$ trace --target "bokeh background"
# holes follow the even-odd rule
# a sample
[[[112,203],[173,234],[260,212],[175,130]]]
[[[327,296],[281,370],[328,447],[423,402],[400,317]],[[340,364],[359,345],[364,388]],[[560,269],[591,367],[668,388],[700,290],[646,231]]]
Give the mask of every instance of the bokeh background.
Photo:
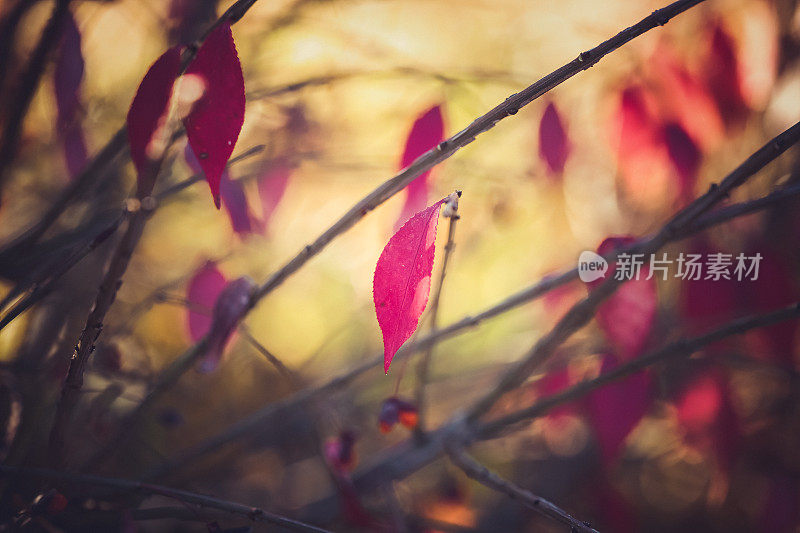
[[[231,165],[230,176],[241,182],[247,209],[239,208],[239,228],[227,209],[216,211],[203,181],[163,201],[148,224],[106,325],[84,389],[85,434],[76,439],[89,450],[108,438],[120,417],[140,399],[158,371],[192,344],[188,314],[198,306],[187,292],[191,279],[211,261],[226,280],[245,275],[261,282],[376,186],[397,172],[412,124],[431,107],[440,106],[448,137],[494,105],[661,6],[659,2],[522,1],[299,0],[257,2],[233,30],[248,92],[245,122],[233,156],[258,146],[257,153]],[[800,117],[800,9],[792,0],[712,0],[642,36],[508,118],[432,171],[428,203],[461,189],[460,219],[439,311],[439,325],[479,312],[551,273],[571,268],[582,250],[595,250],[608,235],[644,236],[659,228],[667,217]],[[793,325],[715,350],[660,368],[644,406],[612,461],[604,455],[602,429],[646,400],[624,396],[597,417],[574,405],[474,449],[476,456],[504,475],[606,531],[796,531],[800,478],[795,329]],[[362,463],[411,436],[404,426],[382,435],[377,425],[381,401],[395,394],[413,398],[416,359],[407,367],[399,361],[386,377],[377,367],[347,388],[171,475],[174,485],[299,516],[337,530],[363,530],[335,505],[320,505],[338,491],[321,452],[325,441],[351,431]],[[372,273],[404,203],[404,191],[370,214],[261,302],[245,319],[249,333],[312,387],[383,352],[372,302]],[[76,119],[91,157],[123,123],[128,106],[146,69],[169,45],[194,39],[231,2],[114,0],[72,2],[85,64]],[[214,373],[189,372],[160,403],[146,424],[103,472],[129,478],[216,434],[256,409],[290,395],[294,386],[240,333],[229,345]],[[660,281],[648,348],[743,314],[764,311],[797,299],[797,219],[793,204],[735,221],[668,248],[668,252],[767,250],[782,265],[757,286],[700,287]],[[437,345],[431,369],[429,424],[434,427],[490,389],[499,373],[523,354],[586,289],[579,282],[501,316]],[[398,510],[408,516],[407,528],[437,530],[426,518],[486,531],[559,531],[523,507],[468,480],[442,459],[381,493],[359,495],[368,513],[389,524]],[[70,180],[68,133],[59,124],[52,67],[41,81],[23,127],[13,173],[1,193],[0,242],[6,242],[34,222]],[[50,377],[35,408],[43,421],[57,395],[69,351],[88,309],[108,247],[104,246],[70,272],[59,291],[0,332],[0,360],[10,367],[45,330],[53,338],[39,358]],[[62,217],[53,235],[84,224],[91,214],[121,204],[134,188],[134,168],[122,158],[106,181]],[[610,344],[603,329],[593,324],[571,340],[548,367],[572,381],[597,373]],[[53,2],[38,1],[28,9],[16,31],[10,74],[21,70],[49,16]],[[797,153],[791,151],[734,194],[730,202],[753,198],[797,177]],[[563,167],[548,162],[542,136],[556,134],[542,119],[548,105],[557,115],[565,139]],[[172,149],[156,191],[192,176],[180,140]],[[548,391],[543,373],[499,408],[513,411]],[[120,511],[124,525],[144,530],[204,530],[205,524],[131,521]],[[34,438],[10,457],[36,456]],[[447,232],[439,231],[437,270]]]

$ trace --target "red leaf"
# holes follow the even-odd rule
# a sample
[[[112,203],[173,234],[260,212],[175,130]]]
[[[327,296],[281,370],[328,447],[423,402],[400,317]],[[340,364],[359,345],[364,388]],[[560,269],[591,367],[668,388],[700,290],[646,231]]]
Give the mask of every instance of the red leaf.
[[[216,369],[221,359],[228,341],[240,321],[246,313],[250,306],[250,298],[256,286],[252,279],[245,276],[228,283],[218,296],[213,309],[211,326],[208,336],[208,349],[205,356],[199,365],[198,370],[202,372],[210,372]]]
[[[648,280],[649,270],[649,258],[643,258],[643,265],[638,277],[626,282],[597,309],[596,320],[621,360],[630,360],[640,355],[648,340],[655,321],[658,303],[656,281],[655,277]],[[603,255],[634,241],[634,237],[613,237],[605,240],[598,248],[598,254]],[[609,273],[615,272],[616,264],[610,264]],[[596,286],[600,281],[590,284],[590,287]]]
[[[387,374],[392,358],[400,347],[415,331],[420,316],[426,307],[430,290],[439,212],[444,199],[416,214],[392,236],[379,257],[374,274],[373,295],[377,318],[383,335],[384,345],[384,369]]]
[[[586,397],[584,404],[599,444],[604,465],[608,467],[616,461],[628,435],[636,426],[649,409],[652,401],[650,376],[645,372],[639,372],[624,379],[599,388]],[[611,354],[602,355],[601,375],[612,371],[619,364]]]
[[[139,188],[151,186],[142,180],[154,178],[145,176],[152,160],[160,157],[162,150],[160,146],[162,140],[156,134],[165,121],[173,85],[180,68],[180,51],[176,46],[166,51],[150,68],[140,84],[127,116],[127,130],[131,157],[138,172]]]
[[[186,76],[192,76],[201,83],[203,94],[194,104],[192,110],[184,120],[187,132],[187,137],[205,173],[216,207],[220,208],[220,181],[222,173],[233,150],[244,120],[245,100],[243,75],[231,31],[230,24],[226,22],[218,26],[206,39],[186,72]]]
[[[283,197],[292,171],[291,167],[285,162],[277,161],[268,163],[270,165],[265,168],[262,175],[258,181],[259,196],[261,201],[262,215],[262,223],[265,231],[273,214]]]
[[[219,295],[227,284],[227,279],[218,269],[214,262],[208,262],[197,271],[189,282],[187,293],[187,299],[190,304],[188,315],[188,327],[191,341],[196,342],[209,332],[212,322],[211,312]]]
[[[406,168],[417,158],[440,143],[444,138],[444,126],[441,105],[436,105],[421,114],[415,121],[408,135],[399,168]],[[406,188],[406,199],[400,215],[395,225],[395,231],[415,213],[421,210],[427,205],[428,197],[428,182],[431,171],[426,171],[412,181]]]
[[[541,158],[545,163],[551,176],[560,176],[563,172],[565,164],[571,150],[570,143],[563,120],[554,103],[550,102],[546,107],[539,125],[539,154]]]

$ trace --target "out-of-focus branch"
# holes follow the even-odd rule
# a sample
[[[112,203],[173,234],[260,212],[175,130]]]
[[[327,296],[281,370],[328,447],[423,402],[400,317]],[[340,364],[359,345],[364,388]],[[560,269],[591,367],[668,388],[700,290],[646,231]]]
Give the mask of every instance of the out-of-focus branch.
[[[0,465],[0,472],[4,475],[18,475],[36,477],[72,485],[87,486],[137,493],[149,496],[157,495],[173,499],[184,503],[218,510],[244,517],[253,522],[263,522],[272,524],[295,531],[322,533],[330,533],[328,530],[275,514],[263,509],[187,491],[129,480],[86,475],[47,469],[19,467]]]
[[[497,475],[473,458],[460,446],[447,446],[447,453],[452,462],[467,474],[472,479],[492,489],[518,500],[527,507],[546,517],[570,527],[572,532],[589,533],[599,533],[587,524],[575,518],[565,511],[549,501],[532,493]]]
[[[6,119],[0,140],[0,190],[1,190],[14,159],[19,141],[21,128],[38,85],[47,65],[51,53],[59,44],[64,25],[64,21],[69,14],[69,6],[70,0],[56,0],[50,17],[30,58],[27,68],[22,75],[20,85],[15,92],[17,98],[9,98],[4,114]]]
[[[675,357],[687,357],[708,345],[729,337],[741,334],[753,329],[765,327],[800,316],[800,301],[784,308],[770,312],[741,318],[703,335],[674,342],[637,358],[593,379],[580,383],[557,394],[544,398],[533,405],[485,423],[478,429],[478,438],[483,439],[494,438],[514,424],[541,416],[552,408],[577,399],[609,383],[616,381],[640,371],[657,363]]]
[[[730,173],[718,184],[712,184],[708,192],[699,197],[671,218],[656,235],[633,246],[632,254],[649,254],[653,253],[688,229],[700,217],[729,195],[732,190],[741,185],[770,162],[800,140],[800,121],[768,142]],[[469,420],[475,420],[485,413],[504,395],[520,385],[562,344],[575,332],[591,320],[600,304],[606,300],[623,282],[612,277],[604,282],[586,297],[577,303],[558,321],[554,327],[535,344],[519,363],[510,368],[493,389],[475,404],[469,413]]]
[[[119,215],[108,222],[101,224],[91,221],[88,225],[96,225],[95,236],[82,245],[78,245],[64,260],[53,261],[52,265],[44,269],[41,273],[37,273],[27,280],[22,280],[5,296],[0,304],[0,311],[17,296],[28,289],[33,289],[29,294],[17,302],[0,320],[0,330],[17,317],[43,298],[52,292],[61,278],[74,266],[112,235],[128,215],[126,209],[121,209]],[[196,174],[165,189],[154,197],[159,201],[150,210],[150,214],[160,207],[161,203],[194,184],[205,179],[203,174]],[[230,168],[232,165],[263,151],[264,145],[257,145],[229,160],[225,168]]]

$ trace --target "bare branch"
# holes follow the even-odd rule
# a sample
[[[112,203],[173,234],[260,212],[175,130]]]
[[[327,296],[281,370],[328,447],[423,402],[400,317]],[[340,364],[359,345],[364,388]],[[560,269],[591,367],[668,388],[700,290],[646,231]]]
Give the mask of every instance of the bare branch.
[[[532,493],[497,475],[471,457],[464,449],[458,446],[448,446],[446,451],[451,461],[468,475],[472,479],[492,489],[518,500],[527,507],[551,519],[570,527],[572,532],[591,533],[599,533],[587,524],[575,518],[551,502]]]
[[[558,394],[545,398],[533,405],[489,422],[481,426],[478,432],[480,439],[493,438],[508,427],[519,422],[540,416],[554,407],[577,399],[607,384],[621,379],[667,359],[675,357],[687,357],[709,345],[731,336],[742,334],[750,330],[765,327],[800,316],[800,301],[787,307],[767,313],[749,316],[730,322],[715,330],[697,337],[679,340],[622,365],[609,372],[591,380],[580,383]]]
[[[295,531],[323,533],[331,533],[327,530],[275,514],[260,508],[247,506],[239,503],[163,486],[149,484],[136,481],[79,474],[39,468],[29,468],[0,465],[0,473],[7,475],[20,475],[36,477],[76,485],[86,485],[130,492],[134,492],[150,496],[155,495],[166,497],[188,504],[215,509],[244,517],[254,522],[266,522]]]

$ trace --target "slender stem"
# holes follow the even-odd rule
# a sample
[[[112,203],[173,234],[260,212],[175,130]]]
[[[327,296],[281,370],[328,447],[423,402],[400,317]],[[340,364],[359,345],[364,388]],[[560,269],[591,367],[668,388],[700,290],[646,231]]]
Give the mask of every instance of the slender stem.
[[[442,290],[446,274],[448,264],[455,246],[455,233],[457,222],[460,218],[455,207],[448,218],[448,238],[445,246],[442,267],[434,294],[431,302],[430,313],[430,329],[432,333],[438,330],[438,313]],[[417,366],[417,381],[415,393],[415,402],[418,412],[418,422],[415,431],[419,437],[426,431],[426,404],[425,391],[429,378],[430,363],[436,344],[431,343],[420,359]]]
[[[509,481],[502,478],[474,459],[461,446],[447,446],[446,450],[450,460],[471,478],[480,483],[492,489],[518,500],[527,507],[553,520],[570,527],[572,532],[589,533],[599,533],[587,524],[575,518],[565,511],[549,501],[526,490]]]
[[[7,475],[23,475],[57,481],[74,485],[86,485],[143,494],[149,496],[157,495],[173,499],[182,503],[215,509],[244,517],[254,522],[266,522],[292,530],[297,531],[323,533],[330,533],[328,530],[275,514],[263,509],[187,491],[158,485],[149,484],[131,480],[95,476],[38,468],[31,468],[0,465],[0,473]]]

